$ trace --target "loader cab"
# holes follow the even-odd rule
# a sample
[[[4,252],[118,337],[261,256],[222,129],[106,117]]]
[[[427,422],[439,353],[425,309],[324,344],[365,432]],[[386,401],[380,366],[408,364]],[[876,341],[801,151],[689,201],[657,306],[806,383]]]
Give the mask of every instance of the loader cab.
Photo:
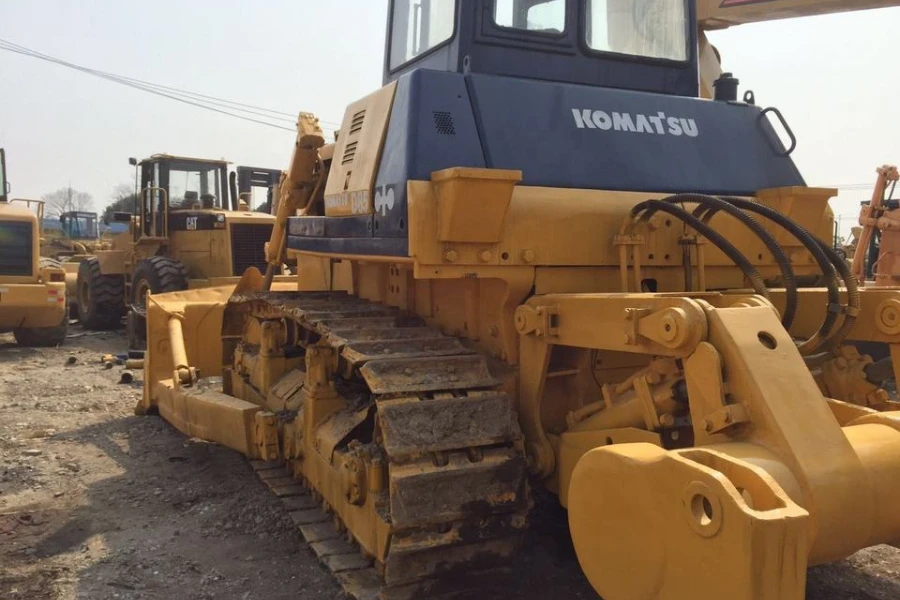
[[[383,81],[389,83],[416,69],[495,75],[686,96],[698,96],[698,74],[696,9],[694,0],[391,0]]]
[[[159,239],[168,237],[170,214],[185,211],[219,211],[232,209],[229,202],[227,179],[228,162],[221,161],[181,157],[157,154],[137,164],[140,180],[139,206],[136,214],[140,216],[136,237]],[[188,225],[197,221],[185,220]]]
[[[92,212],[71,211],[62,214],[59,218],[62,231],[65,237],[69,239],[95,240],[99,238],[97,214]]]
[[[271,214],[272,200],[275,187],[278,185],[282,171],[278,169],[259,168],[246,166],[238,166],[232,176],[236,181],[236,193],[239,203],[243,203],[249,210]]]

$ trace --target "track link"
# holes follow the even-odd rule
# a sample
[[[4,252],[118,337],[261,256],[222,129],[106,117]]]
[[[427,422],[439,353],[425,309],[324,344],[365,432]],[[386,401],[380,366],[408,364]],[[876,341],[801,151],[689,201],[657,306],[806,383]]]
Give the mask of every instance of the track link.
[[[367,558],[354,542],[354,536],[311,483],[303,479],[301,465],[295,461],[252,463],[261,480],[282,500],[307,543],[351,597],[358,599],[423,597],[460,589],[462,579],[475,581],[471,573],[505,568],[522,540],[529,503],[522,438],[510,398],[501,391],[485,357],[467,348],[461,341],[426,326],[421,319],[398,310],[340,293],[283,293],[274,292],[233,297],[228,311],[244,313],[244,319],[289,322],[298,348],[327,344],[341,357],[336,385],[365,391],[347,411],[357,414],[374,409],[374,429],[371,442],[387,463],[388,484],[378,504],[391,526],[389,549],[384,562]],[[239,352],[253,356],[260,348],[238,341],[236,328],[229,332]],[[303,382],[303,374],[292,372],[281,380]],[[357,443],[350,435],[336,449]]]

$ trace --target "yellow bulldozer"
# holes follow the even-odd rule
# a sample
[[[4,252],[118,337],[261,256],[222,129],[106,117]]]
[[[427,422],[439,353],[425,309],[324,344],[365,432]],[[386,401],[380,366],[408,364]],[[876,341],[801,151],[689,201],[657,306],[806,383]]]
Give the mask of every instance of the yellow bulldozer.
[[[135,158],[130,161],[136,169],[137,202],[133,213],[116,213],[115,220],[129,224],[129,230],[113,237],[105,249],[77,257],[77,273],[70,273],[68,280],[73,308],[83,326],[90,329],[116,327],[127,313],[129,339],[134,348],[143,348],[145,296],[149,293],[159,293],[192,288],[234,284],[247,267],[265,265],[263,245],[269,238],[274,220],[272,215],[251,211],[247,203],[242,201],[233,178],[229,181],[228,162],[158,154],[139,162]]]
[[[5,151],[0,147],[0,332],[12,332],[17,343],[23,346],[54,346],[64,343],[67,333],[68,321],[66,308],[65,273],[57,262],[41,258],[40,251],[40,226],[38,216],[25,202],[12,202],[9,197],[10,185],[6,176]]]
[[[186,434],[217,442],[244,453],[287,506],[305,538],[354,597],[426,597],[442,585],[463,586],[473,573],[510,564],[527,526],[533,489],[549,490],[566,510],[576,553],[587,579],[605,600],[803,599],[808,566],[838,560],[870,545],[900,542],[900,411],[855,343],[882,343],[898,358],[888,376],[900,372],[900,290],[861,286],[832,245],[834,189],[808,187],[790,156],[797,142],[781,111],[738,99],[737,79],[722,70],[701,29],[787,16],[896,4],[884,2],[741,1],[391,0],[383,88],[347,107],[337,142],[326,144],[314,116],[301,114],[291,162],[280,184],[277,221],[266,249],[266,272],[248,269],[236,287],[149,295],[144,390],[138,413],[156,412]],[[294,292],[272,291],[272,281],[286,257],[298,264]]]

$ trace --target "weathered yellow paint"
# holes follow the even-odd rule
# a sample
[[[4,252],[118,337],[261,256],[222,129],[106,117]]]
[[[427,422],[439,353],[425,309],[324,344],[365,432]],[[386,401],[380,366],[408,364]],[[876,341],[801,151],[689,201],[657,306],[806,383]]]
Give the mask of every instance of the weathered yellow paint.
[[[374,185],[397,83],[393,82],[347,107],[342,123],[341,133],[335,146],[331,170],[325,189],[325,215],[330,216],[340,216],[372,214],[376,208],[375,203],[376,192]]]
[[[225,291],[153,297],[148,317],[151,341],[142,409],[168,410],[182,430],[204,430],[217,410],[229,411],[208,434],[252,456],[284,459],[322,498],[365,551],[383,566],[410,542],[397,540],[405,533],[432,536],[430,529],[397,529],[406,514],[389,496],[404,478],[490,462],[476,445],[454,455],[422,445],[398,463],[379,462],[391,444],[386,411],[423,402],[403,386],[442,381],[426,399],[430,408],[462,401],[454,381],[473,399],[497,393],[515,409],[517,438],[510,451],[526,455],[534,480],[556,494],[567,509],[576,552],[589,580],[604,598],[721,598],[724,590],[736,598],[803,599],[807,566],[843,558],[865,546],[900,540],[900,520],[891,509],[900,499],[900,413],[873,411],[895,407],[865,377],[870,360],[835,343],[821,346],[822,356],[802,356],[796,339],[814,335],[825,315],[827,292],[816,288],[799,290],[797,316],[789,333],[780,321],[785,302],[780,269],[762,240],[730,214],[718,212],[709,223],[746,257],[762,277],[748,277],[721,251],[666,214],[639,221],[631,214],[638,202],[666,195],[517,186],[518,172],[450,168],[426,181],[408,181],[409,256],[364,256],[286,251],[297,263],[296,287],[308,295],[245,297],[259,285],[249,280],[224,314]],[[450,337],[482,368],[460,373],[455,362],[431,345],[428,373],[417,373],[415,360],[380,374],[375,356],[396,347],[374,336],[366,352],[346,349],[344,335],[330,330],[327,321],[305,322],[305,316],[337,306],[364,322],[347,325],[382,332],[362,315],[380,314],[394,335],[405,326],[377,311],[393,307]],[[900,289],[863,289],[859,313],[844,306],[839,320],[856,318],[848,339],[887,342],[900,365]],[[794,187],[759,191],[754,198],[825,240],[832,236],[831,189]],[[811,253],[771,222],[759,220],[787,255],[801,285],[821,275]],[[241,402],[203,400],[191,391],[195,374],[225,375],[222,392]],[[326,190],[349,182],[351,167],[331,165]],[[369,403],[344,394],[340,379],[368,386]],[[298,176],[318,186],[326,173],[305,160]],[[374,135],[356,147],[376,157],[384,140]],[[357,117],[370,98],[347,111],[345,130]],[[352,138],[342,135],[333,157],[340,159]],[[441,539],[428,537],[438,548],[458,533],[452,526]],[[274,411],[296,410],[277,426]],[[253,405],[253,428],[239,429]],[[758,296],[746,290],[761,278]],[[489,500],[502,504],[508,490]],[[184,337],[184,357],[174,339]]]
[[[23,224],[31,230],[31,269],[28,275],[0,274],[0,331],[13,331],[19,343],[32,343],[38,345],[56,345],[64,342],[66,333],[66,272],[55,262],[42,260],[40,252],[41,232],[40,218],[43,214],[43,201],[6,201],[4,196],[4,200],[0,201],[0,222]],[[36,334],[43,339],[35,339]]]

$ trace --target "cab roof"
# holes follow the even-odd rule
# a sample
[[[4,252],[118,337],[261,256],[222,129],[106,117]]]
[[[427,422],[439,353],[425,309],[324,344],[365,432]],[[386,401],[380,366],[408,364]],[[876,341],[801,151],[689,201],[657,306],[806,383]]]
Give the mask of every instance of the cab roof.
[[[159,154],[154,154],[150,157],[141,161],[142,163],[147,162],[164,160],[185,161],[211,164],[216,165],[227,165],[232,163],[223,159],[209,159],[189,157],[165,154],[166,153],[157,153]]]
[[[36,220],[37,218],[33,211],[26,206],[18,202],[11,201],[7,202],[0,202],[0,221],[4,218],[12,218],[17,221],[30,220]]]

